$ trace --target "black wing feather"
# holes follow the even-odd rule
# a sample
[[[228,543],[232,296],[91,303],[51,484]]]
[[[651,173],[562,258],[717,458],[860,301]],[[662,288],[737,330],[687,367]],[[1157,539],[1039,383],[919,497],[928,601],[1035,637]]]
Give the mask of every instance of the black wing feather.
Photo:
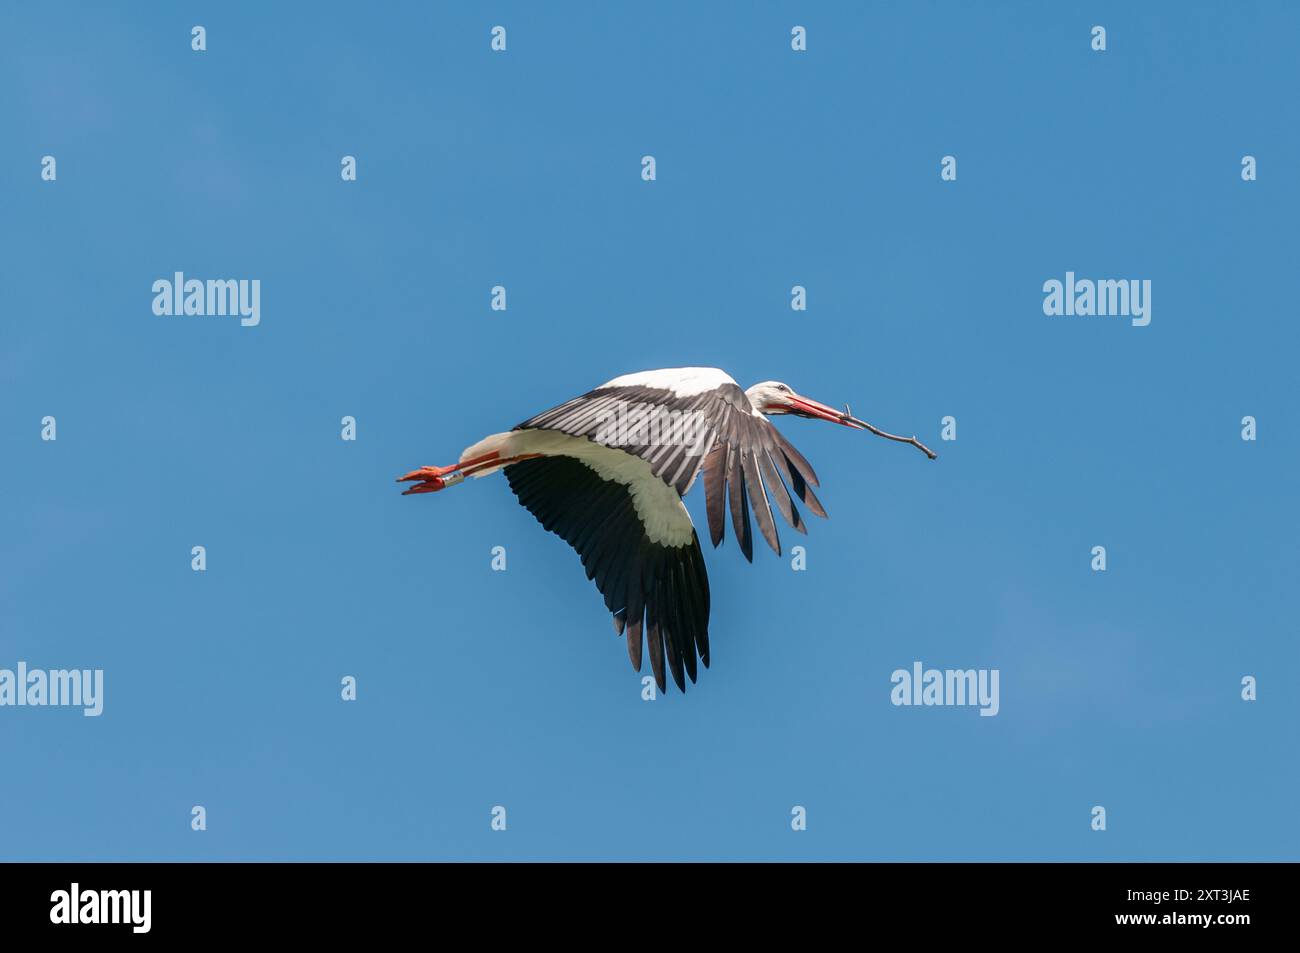
[[[689,544],[676,547],[654,542],[647,537],[627,486],[601,478],[593,469],[573,457],[553,456],[522,461],[505,467],[506,478],[521,503],[548,529],[567,541],[578,553],[589,578],[594,580],[619,631],[628,639],[628,654],[634,668],[640,671],[643,630],[648,636],[651,665],[660,690],[666,689],[665,654],[675,683],[684,693],[686,677],[695,682],[697,654],[708,665],[708,580],[697,536],[693,531]]]

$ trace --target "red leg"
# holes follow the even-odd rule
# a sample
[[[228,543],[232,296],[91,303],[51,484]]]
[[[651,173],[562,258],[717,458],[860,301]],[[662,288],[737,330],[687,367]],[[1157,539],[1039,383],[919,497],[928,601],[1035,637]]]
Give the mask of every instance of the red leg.
[[[499,456],[499,452],[493,452],[483,456],[459,462],[455,464],[442,467],[421,467],[397,478],[397,482],[418,481],[431,481],[467,467],[474,467],[495,460]]]
[[[405,490],[401,495],[411,495],[438,491],[463,481],[465,477],[487,468],[502,467],[521,460],[539,457],[541,454],[525,454],[503,459],[499,457],[499,452],[492,452],[481,457],[475,458],[445,467],[421,467],[398,478],[398,482],[418,481],[416,485]]]
[[[463,471],[463,475],[469,476],[483,469],[507,466],[522,460],[537,458],[543,456],[541,453],[530,453],[491,461],[476,465]]]

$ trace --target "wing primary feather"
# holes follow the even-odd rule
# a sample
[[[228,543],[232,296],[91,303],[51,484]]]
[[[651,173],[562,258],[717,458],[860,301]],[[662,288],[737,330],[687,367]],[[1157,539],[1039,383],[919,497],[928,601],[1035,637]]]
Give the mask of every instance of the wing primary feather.
[[[726,479],[725,459],[727,451],[724,442],[717,440],[705,460],[704,471],[704,481],[705,501],[711,541],[715,549],[723,540],[725,535]]]
[[[636,672],[640,672],[642,668],[642,618],[634,618],[627,626],[626,634],[628,654],[633,668]]]
[[[775,501],[783,517],[790,526],[798,532],[806,534],[807,530],[792,500],[778,469],[774,464],[770,452],[759,453],[760,471],[769,490],[769,497]]]
[[[680,628],[680,601],[676,588],[673,568],[666,564],[660,578],[660,591],[661,605],[665,606],[666,626],[663,639],[668,657],[669,667],[676,685],[681,693],[686,691],[681,647],[682,639]]]
[[[652,670],[660,692],[666,691],[666,683],[664,662],[663,645],[659,629],[656,624],[650,624],[648,630],[648,645]]]
[[[647,594],[645,624],[651,667],[660,691],[666,690],[663,645],[657,608],[660,604],[656,587],[660,584],[657,575],[657,568],[652,560],[647,560],[644,565],[643,590]]]
[[[742,451],[742,461],[745,477],[746,489],[761,533],[776,554],[781,556],[781,550],[779,540],[764,486],[759,475],[756,452],[752,450]]]
[[[695,601],[695,640],[696,650],[704,667],[708,668],[709,660],[708,626],[710,615],[709,583],[701,552],[696,546],[691,553],[691,566],[687,573],[694,587]]]
[[[786,456],[787,468],[791,478],[791,486],[798,498],[808,506],[810,511],[815,515],[825,518],[827,514],[813,491],[793,462]]]
[[[687,552],[683,551],[680,558],[675,559],[674,564],[675,585],[677,612],[679,617],[679,654],[682,658],[686,674],[691,683],[695,683],[697,678],[695,626],[695,595],[689,579],[688,567],[685,559]]]
[[[738,544],[747,560],[752,562],[752,544],[745,488],[745,481],[739,459],[739,452],[734,446],[728,448],[728,486],[730,507],[733,529],[736,535]]]

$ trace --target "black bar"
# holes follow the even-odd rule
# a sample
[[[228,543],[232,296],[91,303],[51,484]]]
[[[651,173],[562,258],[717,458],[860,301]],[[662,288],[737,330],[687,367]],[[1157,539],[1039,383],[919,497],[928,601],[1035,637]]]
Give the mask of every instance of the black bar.
[[[819,932],[842,925],[865,937],[887,930],[921,930],[925,937],[1035,938],[1046,935],[1167,937],[1177,943],[1199,935],[1226,942],[1286,930],[1295,866],[1283,864],[669,864],[75,864],[0,864],[0,916],[7,939],[21,936],[96,942],[114,935],[138,941],[156,938],[169,942],[291,935],[325,940],[399,938],[413,927],[432,927],[445,937],[451,924],[496,932],[510,928],[572,920],[589,926],[607,918],[632,931],[642,916],[680,907],[683,915],[746,929],[789,921],[816,924]],[[55,922],[70,919],[75,883],[79,919],[117,914],[119,924]],[[148,891],[147,932],[144,928],[144,891]]]

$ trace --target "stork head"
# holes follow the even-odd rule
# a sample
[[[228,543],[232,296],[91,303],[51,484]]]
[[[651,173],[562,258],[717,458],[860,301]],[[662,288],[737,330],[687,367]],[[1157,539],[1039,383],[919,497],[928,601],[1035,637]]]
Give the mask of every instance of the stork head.
[[[766,415],[787,414],[830,421],[856,429],[864,429],[860,422],[850,416],[847,410],[841,411],[799,394],[788,385],[777,381],[765,381],[752,386],[745,392],[755,412]]]

